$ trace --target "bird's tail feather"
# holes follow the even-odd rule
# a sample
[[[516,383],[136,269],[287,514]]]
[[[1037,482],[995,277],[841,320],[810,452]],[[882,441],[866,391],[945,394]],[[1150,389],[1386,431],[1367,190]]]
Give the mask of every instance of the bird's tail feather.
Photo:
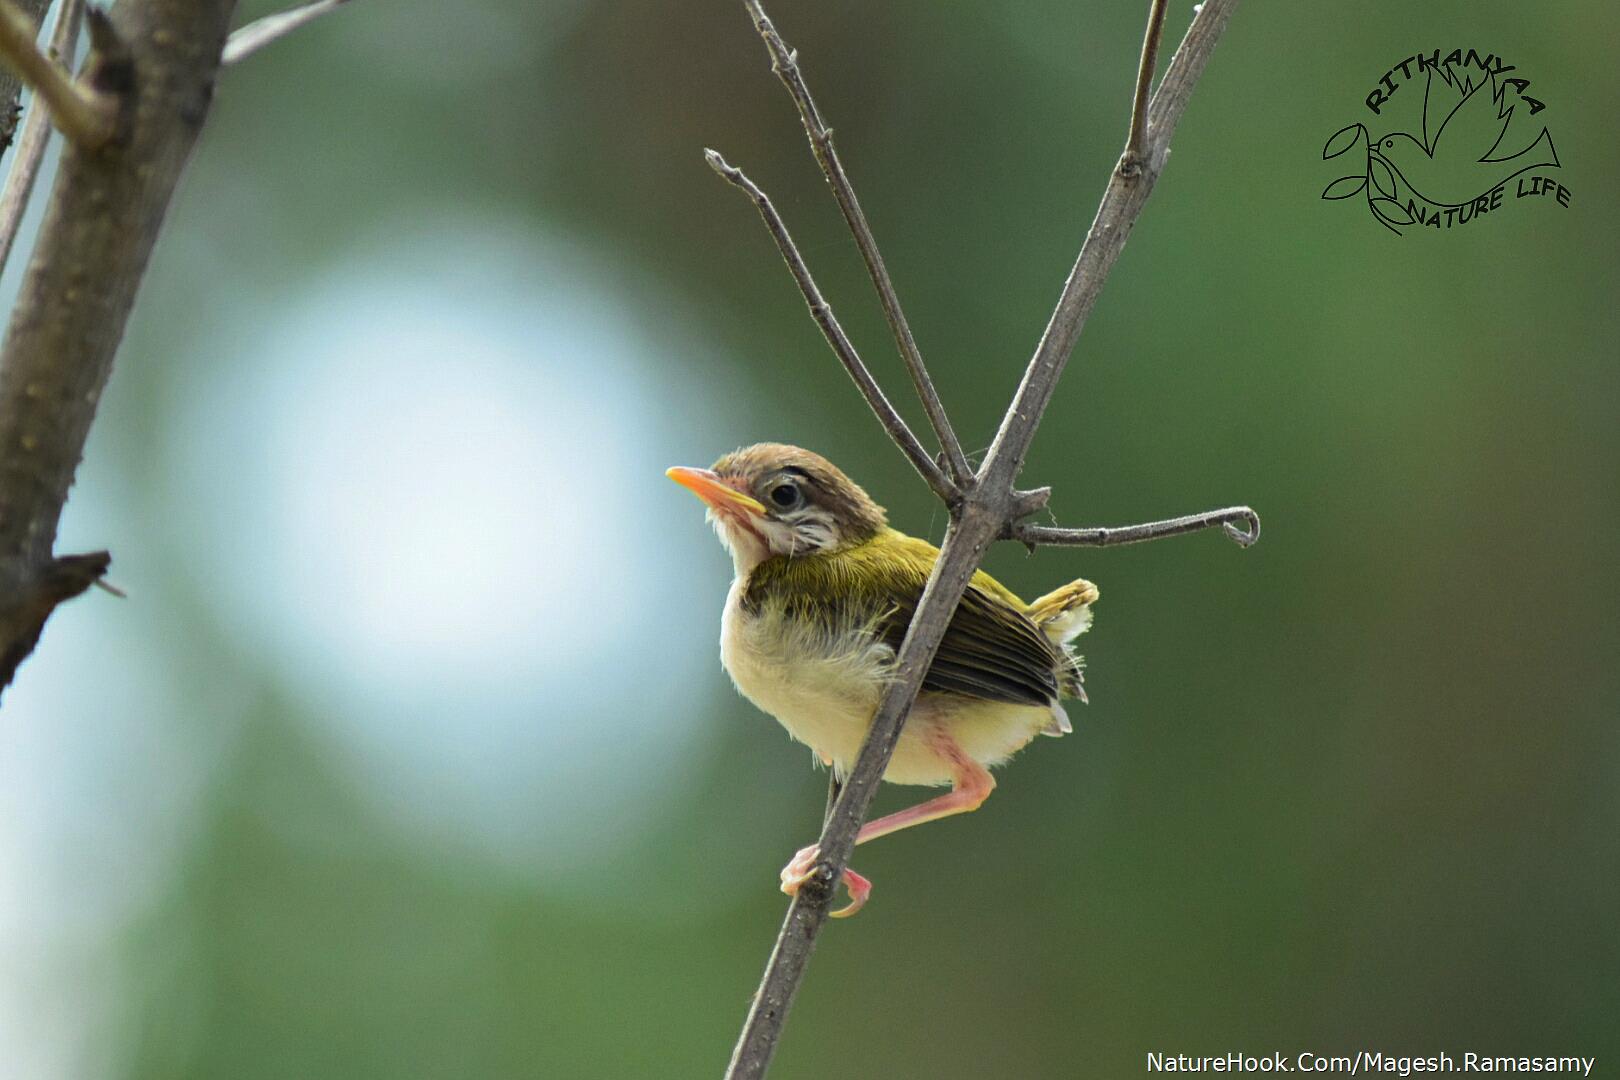
[[[1090,627],[1092,618],[1090,607],[1100,596],[1096,585],[1083,579],[1077,579],[1033,601],[1028,607],[1028,615],[1053,642],[1064,646]]]
[[[1077,579],[1037,599],[1028,606],[1028,615],[1053,643],[1067,655],[1068,663],[1059,680],[1064,695],[1086,701],[1081,658],[1070,652],[1069,643],[1090,627],[1092,620],[1090,605],[1098,599],[1099,591],[1095,585],[1083,579]],[[1053,717],[1043,733],[1058,735],[1072,731],[1072,726],[1060,703],[1053,703]]]

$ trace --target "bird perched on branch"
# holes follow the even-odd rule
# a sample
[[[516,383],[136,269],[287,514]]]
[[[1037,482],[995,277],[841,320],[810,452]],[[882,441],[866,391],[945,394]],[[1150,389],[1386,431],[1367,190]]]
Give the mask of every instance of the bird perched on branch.
[[[784,444],[760,444],[726,454],[710,469],[675,467],[667,474],[706,502],[710,519],[734,561],[736,574],[722,616],[721,661],[743,695],[774,718],[840,776],[848,774],[859,752],[939,549],[887,526],[884,510],[823,456]],[[1059,735],[1073,730],[1060,699],[1085,699],[1080,661],[1068,644],[1089,627],[1098,590],[1088,581],[1076,580],[1028,604],[983,571],[978,571],[953,616],[883,777],[897,784],[952,786],[949,793],[868,823],[858,832],[857,844],[930,820],[977,809],[995,786],[988,768],[1002,763],[1040,734]],[[799,851],[781,872],[782,890],[793,895],[812,872],[820,851],[814,844]],[[870,881],[848,869],[843,878],[852,902],[834,915],[853,915],[870,895]]]

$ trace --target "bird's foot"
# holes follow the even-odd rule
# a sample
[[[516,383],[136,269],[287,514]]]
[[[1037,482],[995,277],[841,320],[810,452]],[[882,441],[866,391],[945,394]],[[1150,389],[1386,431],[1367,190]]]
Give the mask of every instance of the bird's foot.
[[[780,873],[781,891],[790,896],[796,895],[801,886],[814,875],[816,866],[820,856],[819,846],[813,844],[799,850]],[[844,918],[855,914],[866,904],[872,889],[871,881],[847,867],[843,872],[842,880],[851,898],[851,904],[829,914],[833,918]]]

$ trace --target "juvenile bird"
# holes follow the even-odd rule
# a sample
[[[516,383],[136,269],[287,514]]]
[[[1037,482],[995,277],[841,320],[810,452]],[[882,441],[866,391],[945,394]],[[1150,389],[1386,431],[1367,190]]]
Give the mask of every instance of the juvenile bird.
[[[884,510],[842,472],[818,454],[789,445],[759,444],[724,455],[711,469],[674,467],[666,474],[699,496],[734,563],[735,575],[722,616],[721,661],[740,691],[843,777],[854,764],[892,671],[896,654],[938,553],[933,545],[888,527]],[[995,786],[988,769],[1007,760],[1039,734],[1059,735],[1073,730],[1060,699],[1085,699],[1080,661],[1068,644],[1089,627],[1097,588],[1078,579],[1028,604],[983,571],[975,573],[929,670],[883,778],[897,784],[951,786],[951,792],[867,823],[858,833],[857,844],[930,820],[977,809]],[[782,891],[793,895],[811,873],[820,851],[814,844],[800,850],[780,873]],[[843,879],[852,901],[834,916],[853,915],[870,895],[870,881],[848,869]]]

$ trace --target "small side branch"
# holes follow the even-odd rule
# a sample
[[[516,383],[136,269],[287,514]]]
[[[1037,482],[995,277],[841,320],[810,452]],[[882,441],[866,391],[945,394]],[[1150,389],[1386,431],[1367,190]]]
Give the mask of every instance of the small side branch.
[[[261,18],[233,32],[227,40],[221,58],[222,65],[235,64],[319,17],[345,4],[348,0],[316,0],[308,4]]]
[[[1203,530],[1219,526],[1230,539],[1242,547],[1249,547],[1260,538],[1260,520],[1258,514],[1246,505],[1141,524],[1116,527],[1065,528],[1018,523],[1010,524],[1003,529],[1002,538],[1020,542],[1032,547],[1044,545],[1050,546],[1110,547],[1144,542]]]
[[[706,161],[717,174],[747,195],[757,208],[825,337],[879,420],[916,469],[939,496],[950,505],[958,498],[958,491],[895,409],[861,358],[821,293],[779,214],[767,195],[739,169],[731,165],[716,151],[705,150]]]
[[[10,675],[34,648],[46,622],[57,605],[81,594],[94,584],[118,593],[115,588],[102,584],[102,579],[110,563],[110,555],[106,550],[84,554],[63,556],[51,560],[37,570],[23,588],[8,600],[0,615],[0,679],[9,683]]]
[[[93,149],[105,144],[115,134],[120,106],[119,96],[76,81],[62,64],[40,52],[35,41],[37,30],[12,0],[0,0],[0,61],[13,69],[42,99],[56,125],[64,135],[82,148]]]
[[[1151,87],[1167,4],[1165,0],[1152,0],[1140,61],[1127,144],[1121,163],[1121,171],[1128,176],[1134,176],[1140,171],[1148,121],[1148,112]]]
[[[819,114],[798,66],[796,50],[789,49],[757,0],[745,0],[745,5],[771,56],[772,68],[787,89],[798,110],[813,151],[865,263],[897,345],[931,425],[941,445],[947,474],[955,485],[964,487],[973,474],[923,360],[866,217],[833,145],[832,133]]]
[[[51,124],[45,108],[30,109],[19,139],[13,164],[0,197],[0,274],[4,271],[21,226],[49,140]],[[78,30],[85,0],[63,0],[59,6],[51,42],[51,59],[65,62],[71,59],[77,42]]]
[[[0,154],[10,147],[18,131],[18,127],[23,111],[19,104],[19,97],[24,84],[20,76],[4,63],[0,63]],[[43,25],[44,19],[51,5],[50,0],[14,0],[15,5],[32,25]]]

